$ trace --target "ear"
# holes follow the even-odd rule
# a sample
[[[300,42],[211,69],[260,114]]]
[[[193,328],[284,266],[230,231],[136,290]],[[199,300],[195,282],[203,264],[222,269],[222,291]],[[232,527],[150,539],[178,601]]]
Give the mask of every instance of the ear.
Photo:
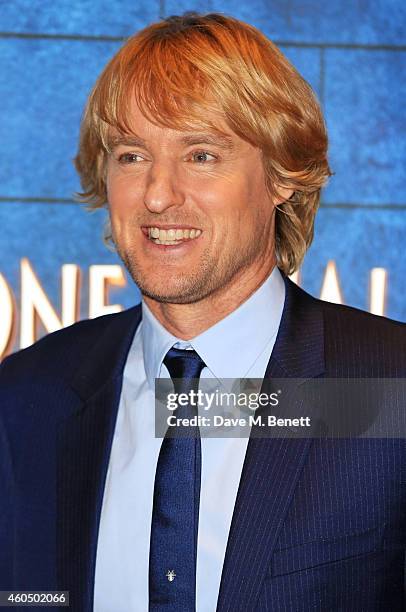
[[[290,198],[294,192],[294,189],[285,187],[278,187],[277,190],[277,196],[274,198],[273,203],[274,206],[281,204]]]

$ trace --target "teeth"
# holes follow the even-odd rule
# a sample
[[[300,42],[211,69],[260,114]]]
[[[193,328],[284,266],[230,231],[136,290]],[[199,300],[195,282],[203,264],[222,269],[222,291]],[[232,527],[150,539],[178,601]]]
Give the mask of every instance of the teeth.
[[[148,227],[148,234],[149,238],[154,240],[157,244],[177,244],[180,240],[191,239],[196,238],[201,235],[202,231],[198,229],[178,229],[172,228],[167,230],[161,229],[157,227]]]

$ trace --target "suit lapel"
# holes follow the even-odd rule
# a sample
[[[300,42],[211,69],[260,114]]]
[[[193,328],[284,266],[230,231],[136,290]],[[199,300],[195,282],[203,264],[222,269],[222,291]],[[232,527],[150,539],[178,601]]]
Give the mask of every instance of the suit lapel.
[[[311,439],[273,438],[260,437],[259,426],[253,426],[248,445],[230,530],[223,568],[217,608],[217,612],[255,610],[262,582],[270,566],[271,557],[285,516],[290,504],[311,444]],[[323,320],[319,302],[304,292],[285,277],[286,296],[282,318],[277,338],[265,375],[265,383],[273,378],[311,378],[322,374],[324,370],[324,357]]]
[[[93,598],[97,540],[104,488],[121,391],[123,369],[134,334],[142,316],[139,306],[108,319],[104,332],[84,363],[80,367],[71,383],[78,396],[78,403],[72,415],[60,425],[58,441],[57,476],[58,521],[57,528],[57,563],[58,589],[70,591],[70,609],[75,612],[90,612],[93,608]]]

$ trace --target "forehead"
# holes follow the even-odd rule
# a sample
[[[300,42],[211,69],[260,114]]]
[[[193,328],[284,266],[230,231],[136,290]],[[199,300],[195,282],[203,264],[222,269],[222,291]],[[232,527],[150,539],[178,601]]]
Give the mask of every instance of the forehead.
[[[205,137],[205,142],[216,144],[225,147],[232,147],[240,139],[227,124],[226,117],[220,109],[210,110],[204,107],[195,108],[186,116],[151,117],[151,112],[141,110],[134,101],[128,108],[125,125],[120,127],[110,126],[107,132],[107,143],[112,146],[136,139],[148,141],[152,140],[168,139],[172,141],[177,141],[181,144],[193,144],[194,139]]]

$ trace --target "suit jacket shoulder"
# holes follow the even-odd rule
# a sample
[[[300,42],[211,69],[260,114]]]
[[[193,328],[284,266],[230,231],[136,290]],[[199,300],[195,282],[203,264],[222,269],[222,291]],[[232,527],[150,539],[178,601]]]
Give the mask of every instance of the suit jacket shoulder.
[[[347,306],[334,304],[318,300],[323,311],[325,342],[326,375],[334,377],[339,376],[378,377],[399,377],[406,376],[406,324]]]
[[[116,345],[132,338],[141,317],[141,304],[117,314],[111,314],[88,320],[81,321],[63,329],[49,334],[29,347],[15,353],[4,359],[0,366],[0,379],[2,386],[7,381],[22,384],[27,380],[56,377],[68,382],[92,352],[96,349],[98,345],[103,346],[103,340],[110,341],[114,338]]]
[[[0,423],[7,424],[7,429],[16,429],[16,423],[24,423],[27,428],[43,427],[44,423],[50,424],[53,420],[67,417],[99,389],[122,374],[129,349],[141,317],[141,307],[139,305],[126,311],[80,322],[61,330],[48,335],[31,346],[8,357],[0,364]]]

